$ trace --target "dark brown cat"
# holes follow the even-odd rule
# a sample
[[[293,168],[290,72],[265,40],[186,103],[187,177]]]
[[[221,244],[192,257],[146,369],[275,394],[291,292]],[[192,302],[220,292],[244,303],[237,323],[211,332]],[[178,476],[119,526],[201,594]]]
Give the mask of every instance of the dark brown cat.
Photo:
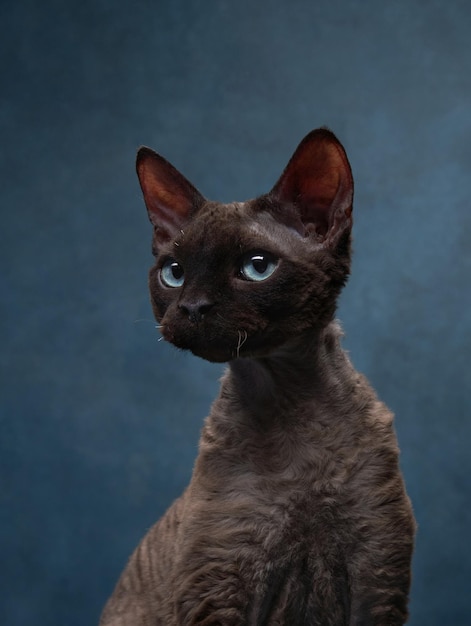
[[[345,626],[402,625],[406,620],[415,524],[398,465],[398,450],[390,412],[377,398],[364,377],[355,371],[340,345],[341,330],[333,320],[337,297],[349,274],[353,181],[345,150],[331,132],[320,128],[303,139],[272,192],[249,202],[225,204],[208,201],[167,161],[146,147],[138,152],[137,171],[154,233],[153,252],[157,260],[149,275],[153,308],[165,339],[206,359],[230,362],[219,393],[204,426],[192,480],[184,493],[144,538],[131,558],[102,614],[101,626]]]

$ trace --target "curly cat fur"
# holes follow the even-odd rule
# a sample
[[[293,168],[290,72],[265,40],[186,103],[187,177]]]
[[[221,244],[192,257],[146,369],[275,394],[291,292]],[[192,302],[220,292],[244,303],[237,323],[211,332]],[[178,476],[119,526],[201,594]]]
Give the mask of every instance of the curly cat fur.
[[[207,359],[229,362],[219,394],[204,425],[192,479],[184,493],[146,535],[131,558],[102,614],[100,626],[398,626],[406,622],[412,548],[415,524],[398,465],[398,450],[391,413],[378,399],[364,377],[355,371],[340,344],[341,328],[333,319],[337,296],[349,273],[352,177],[341,145],[328,130],[312,132],[301,144],[272,192],[253,201],[226,205],[208,202],[163,158],[145,153],[145,166],[138,170],[149,214],[155,227],[154,244],[156,264],[149,274],[152,305],[166,339]],[[241,248],[269,250],[281,260],[274,276],[259,285],[247,284],[231,272]],[[172,255],[185,267],[185,285],[177,290],[166,289],[159,278],[162,261]]]

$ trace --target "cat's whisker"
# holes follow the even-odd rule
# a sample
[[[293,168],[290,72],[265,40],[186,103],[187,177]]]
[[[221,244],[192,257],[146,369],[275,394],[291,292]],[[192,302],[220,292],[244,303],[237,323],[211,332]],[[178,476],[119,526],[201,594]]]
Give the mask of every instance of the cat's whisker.
[[[240,356],[240,350],[243,345],[247,341],[248,335],[247,331],[243,330],[242,331],[238,330],[238,344],[236,350],[236,354],[238,359]]]
[[[155,320],[148,318],[140,318],[142,319],[138,319],[134,320],[134,324],[140,323],[143,322],[155,323]]]
[[[134,322],[135,324],[139,322],[148,322],[153,324],[155,329],[159,331],[160,333],[161,329],[162,331],[163,325],[157,324],[156,326],[155,321],[156,320],[145,318],[141,318],[143,319],[138,319],[134,320]],[[161,340],[160,338],[159,341]]]

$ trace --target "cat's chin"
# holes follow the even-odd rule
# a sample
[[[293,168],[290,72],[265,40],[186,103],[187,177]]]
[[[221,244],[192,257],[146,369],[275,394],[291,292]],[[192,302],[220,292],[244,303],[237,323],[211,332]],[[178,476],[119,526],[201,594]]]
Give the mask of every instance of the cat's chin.
[[[249,341],[244,345],[226,344],[222,342],[213,342],[201,340],[197,340],[189,341],[188,338],[182,338],[169,333],[163,332],[164,338],[175,347],[186,352],[190,352],[195,356],[213,363],[227,363],[239,358],[261,357],[268,356],[269,350],[263,349],[260,345],[256,346],[254,345],[248,346]]]
[[[221,350],[213,348],[212,349],[196,347],[181,346],[176,343],[172,342],[175,347],[186,352],[191,352],[195,356],[203,359],[209,362],[214,363],[226,363],[232,360],[236,357],[228,351]]]
[[[249,336],[246,332],[239,331],[236,336],[233,332],[228,336],[223,334],[218,335],[213,332],[204,332],[201,328],[198,333],[188,326],[180,326],[165,322],[161,327],[162,334],[165,340],[180,350],[191,352],[193,355],[213,363],[225,363],[233,361],[239,358],[265,358],[279,353],[292,339],[287,342],[287,337],[282,333],[255,332]]]
[[[213,363],[225,363],[237,357],[233,350],[223,348],[219,346],[212,346],[207,343],[195,343],[182,341],[175,337],[169,338],[164,335],[165,339],[175,347],[186,352],[190,352],[195,356]]]
[[[195,356],[213,363],[228,363],[238,359],[255,358],[265,358],[278,353],[278,351],[283,349],[283,344],[269,347],[254,346],[250,349],[247,345],[236,349],[227,347],[217,346],[212,346],[206,343],[203,345],[192,345],[181,343],[175,340],[167,340],[177,348],[186,352],[190,352]]]
[[[268,354],[261,352],[260,353],[254,352],[250,352],[246,350],[241,350],[238,354],[233,350],[225,350],[202,348],[183,348],[174,344],[177,347],[185,351],[189,351],[195,356],[212,363],[228,363],[238,359],[264,357],[269,356]]]
[[[193,355],[203,359],[212,363],[225,363],[231,361],[232,357],[226,353],[225,354],[221,352],[215,351],[199,351],[191,350]]]

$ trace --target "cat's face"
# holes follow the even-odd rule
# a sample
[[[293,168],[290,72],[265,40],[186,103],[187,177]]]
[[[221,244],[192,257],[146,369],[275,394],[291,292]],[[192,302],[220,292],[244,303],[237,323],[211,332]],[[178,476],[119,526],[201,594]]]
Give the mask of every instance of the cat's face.
[[[211,361],[226,361],[242,356],[264,356],[308,329],[324,327],[334,315],[337,296],[348,275],[350,255],[351,199],[351,174],[343,151],[329,131],[315,131],[335,147],[334,155],[322,151],[323,168],[317,167],[317,193],[314,200],[312,180],[308,191],[300,189],[300,181],[287,181],[295,155],[272,192],[255,200],[243,203],[222,204],[207,201],[167,162],[147,149],[141,150],[138,160],[138,172],[151,219],[155,226],[154,247],[156,263],[150,272],[150,289],[153,308],[164,338],[179,347]],[[300,205],[307,197],[312,205],[308,211]],[[298,201],[288,198],[294,188]],[[338,172],[341,164],[349,176]]]

